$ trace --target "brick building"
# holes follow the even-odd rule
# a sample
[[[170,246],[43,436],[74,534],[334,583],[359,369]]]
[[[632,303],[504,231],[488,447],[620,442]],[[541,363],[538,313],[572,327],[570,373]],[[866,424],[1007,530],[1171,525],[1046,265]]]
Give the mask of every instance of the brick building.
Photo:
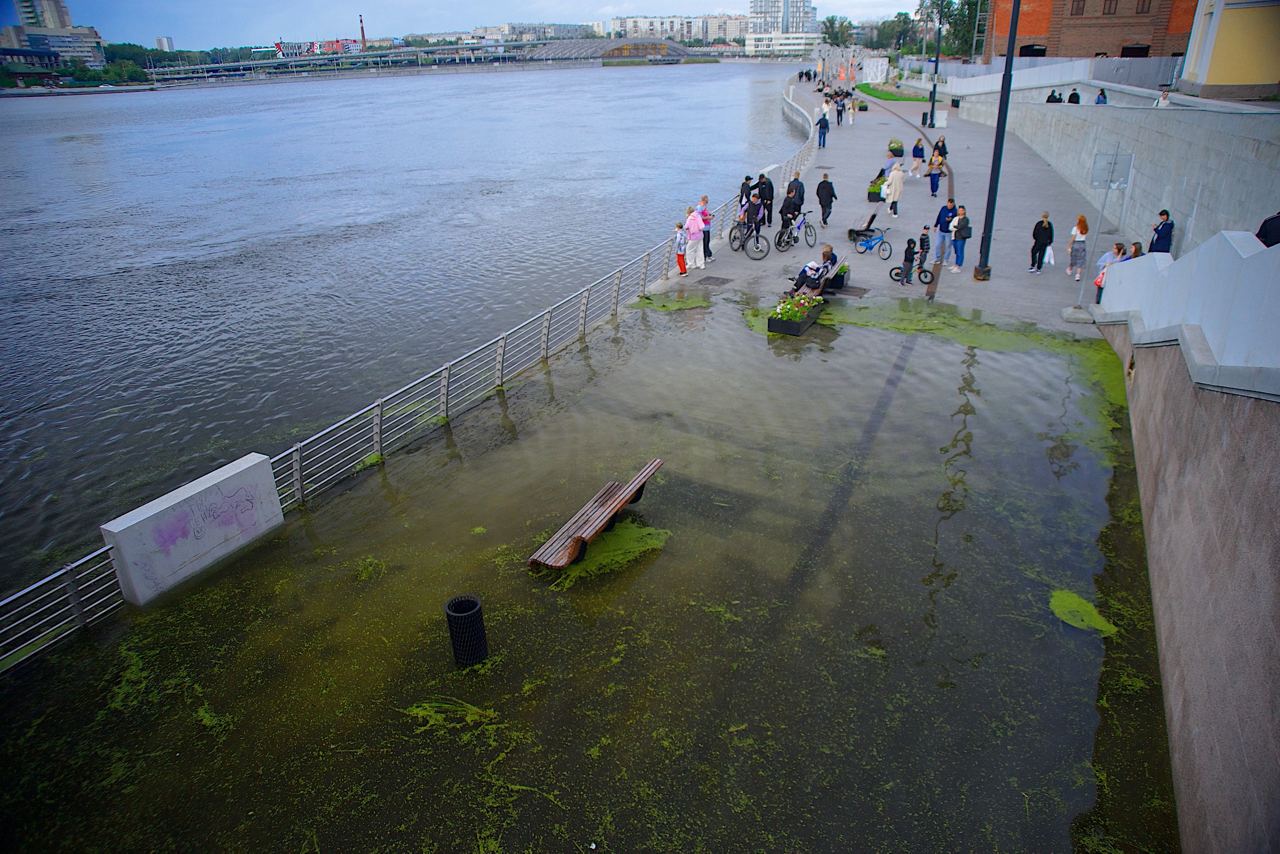
[[[1185,54],[1196,11],[1196,0],[1023,0],[1020,11],[1017,41],[1019,55],[1089,57],[1097,55],[1118,56],[1169,56]],[[1007,43],[1012,0],[993,0],[991,23],[986,34],[984,57],[988,62],[994,56],[1002,56]]]

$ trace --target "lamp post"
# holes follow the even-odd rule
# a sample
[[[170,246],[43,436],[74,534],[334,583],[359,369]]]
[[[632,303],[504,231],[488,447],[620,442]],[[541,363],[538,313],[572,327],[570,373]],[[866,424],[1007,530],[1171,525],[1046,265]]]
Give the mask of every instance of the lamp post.
[[[1013,0],[999,104],[991,167],[978,265],[974,269],[974,280],[987,281],[990,277],[989,256],[995,213],[1004,142],[1007,124],[1020,5],[1020,0]]]
[[[934,69],[930,100],[929,122],[928,127],[935,128],[935,120],[937,85],[937,80],[939,71],[940,53],[942,30],[942,13],[941,2],[938,2],[938,20],[936,34]]]

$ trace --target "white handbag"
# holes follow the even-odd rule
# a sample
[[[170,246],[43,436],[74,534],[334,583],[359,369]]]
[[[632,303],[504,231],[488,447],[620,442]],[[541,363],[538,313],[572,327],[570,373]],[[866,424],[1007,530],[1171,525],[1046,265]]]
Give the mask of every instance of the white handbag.
[[[1048,246],[1046,250],[1044,259],[1047,264],[1051,265],[1051,266],[1055,264],[1053,251],[1052,246]]]

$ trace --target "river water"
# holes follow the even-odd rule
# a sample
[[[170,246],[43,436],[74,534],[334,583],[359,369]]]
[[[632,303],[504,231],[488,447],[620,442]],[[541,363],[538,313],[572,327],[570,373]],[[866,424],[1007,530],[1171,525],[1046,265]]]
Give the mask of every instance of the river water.
[[[781,66],[725,64],[297,82],[232,88],[0,102],[0,455],[5,461],[0,487],[0,589],[32,579],[92,546],[97,525],[251,450],[272,454],[519,322],[666,238],[678,215],[703,192],[716,204],[735,191],[742,175],[786,158],[800,142],[781,116]]]

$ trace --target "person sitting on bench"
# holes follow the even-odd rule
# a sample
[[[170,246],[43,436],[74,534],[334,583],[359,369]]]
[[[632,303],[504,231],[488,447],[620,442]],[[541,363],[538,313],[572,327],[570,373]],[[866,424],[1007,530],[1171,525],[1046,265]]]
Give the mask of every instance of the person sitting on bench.
[[[825,282],[836,267],[837,260],[832,245],[824,244],[822,248],[822,255],[820,260],[815,260],[808,263],[797,276],[789,295],[794,295],[803,289],[815,295],[820,296]]]

